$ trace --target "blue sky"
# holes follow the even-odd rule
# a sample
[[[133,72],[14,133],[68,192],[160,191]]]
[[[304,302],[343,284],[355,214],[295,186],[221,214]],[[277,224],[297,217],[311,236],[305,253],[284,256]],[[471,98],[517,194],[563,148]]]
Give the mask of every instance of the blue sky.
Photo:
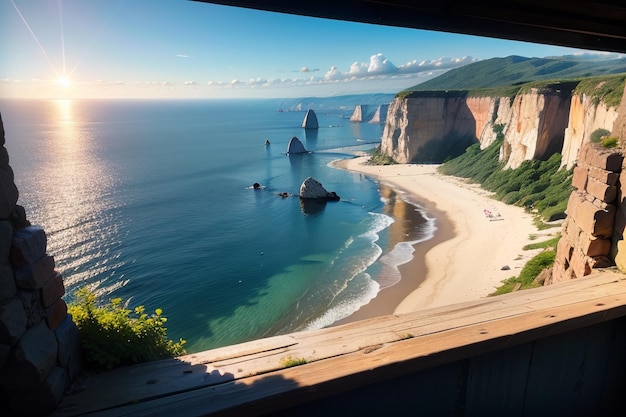
[[[3,0],[0,5],[0,97],[86,98],[210,98],[326,96],[375,92],[394,93],[440,74],[445,70],[477,60],[514,55],[538,57],[579,53],[577,49],[469,36],[304,17],[259,11],[181,0]]]

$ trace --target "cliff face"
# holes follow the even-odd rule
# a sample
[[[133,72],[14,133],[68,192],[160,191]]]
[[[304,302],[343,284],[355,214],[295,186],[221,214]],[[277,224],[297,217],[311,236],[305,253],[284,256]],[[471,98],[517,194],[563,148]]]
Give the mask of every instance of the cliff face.
[[[540,91],[533,89],[529,93],[517,95],[514,100],[508,113],[508,120],[502,118],[501,122],[504,126],[503,134],[505,138],[501,149],[500,160],[506,162],[505,168],[518,168],[524,160],[547,159],[553,154],[562,150],[564,131],[567,125],[570,103],[569,93],[556,90]]]
[[[424,97],[404,99],[396,98],[389,107],[380,149],[400,163],[437,161],[442,152],[447,149],[463,147],[475,139],[477,126],[477,122],[468,105],[468,101],[464,96],[450,97]]]
[[[618,113],[617,108],[610,108],[601,102],[596,105],[590,97],[585,95],[573,95],[571,99],[569,118],[569,122],[564,135],[564,142],[562,150],[562,166],[571,169],[577,161],[582,145],[590,141],[591,134],[598,129],[604,129],[610,131],[613,124],[617,117]]]
[[[451,151],[460,150],[472,143],[479,142],[483,150],[498,138],[494,126],[500,124],[503,128],[504,139],[500,152],[500,160],[505,162],[505,168],[518,168],[524,160],[547,159],[553,154],[559,152],[563,155],[562,165],[570,169],[577,160],[582,144],[589,142],[591,134],[597,129],[605,129],[610,131],[617,116],[617,109],[608,107],[601,102],[596,105],[590,97],[583,95],[571,95],[572,86],[566,85],[561,87],[533,89],[512,99],[508,97],[465,97],[461,95],[438,97],[396,98],[389,108],[381,145],[382,151],[401,163],[443,160]]]

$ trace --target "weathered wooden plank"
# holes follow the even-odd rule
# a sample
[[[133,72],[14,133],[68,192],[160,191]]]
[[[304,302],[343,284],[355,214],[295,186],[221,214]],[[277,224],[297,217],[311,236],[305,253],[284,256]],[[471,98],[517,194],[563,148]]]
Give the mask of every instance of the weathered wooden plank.
[[[529,364],[532,356],[532,343],[524,343],[513,347],[476,356],[469,359],[469,368],[465,401],[465,415],[474,416],[497,416],[522,417],[525,395]]]
[[[356,387],[492,351],[518,345],[539,338],[543,338],[626,315],[626,294],[617,294],[526,313],[521,315],[458,328],[382,345],[377,349],[355,352],[295,367],[157,399],[147,402],[105,411],[97,414],[104,416],[183,415],[187,416],[244,412],[248,415],[256,415],[327,395],[339,393]]]
[[[309,338],[304,334],[293,335],[300,342],[291,346],[285,351],[274,351],[269,355],[258,358],[252,356],[239,358],[236,364],[213,364],[225,373],[236,374],[242,365],[249,375],[260,374],[279,369],[283,359],[287,357],[302,358],[309,362],[331,357],[374,348],[379,345],[396,341],[409,337],[416,337],[479,323],[490,322],[495,316],[499,319],[521,315],[540,308],[551,307],[557,304],[566,304],[605,296],[609,294],[626,293],[626,281],[621,281],[619,288],[610,288],[606,285],[590,287],[586,292],[574,291],[556,298],[546,300],[542,299],[535,302],[515,303],[511,307],[506,303],[500,304],[501,308],[494,313],[493,308],[481,309],[457,310],[447,315],[424,316],[418,313],[396,317],[395,320],[381,320],[373,319],[369,322],[363,322],[359,328],[351,327],[353,331],[340,333],[334,332],[329,335],[319,332],[316,338]],[[411,319],[410,316],[417,316],[420,320]]]
[[[602,390],[608,363],[607,363],[611,334],[611,322],[606,322],[589,329],[577,330],[558,337],[551,337],[539,340],[534,343],[533,355],[526,388],[527,396],[523,408],[525,416],[550,415],[566,415],[575,416],[594,415]],[[552,375],[559,375],[559,381],[555,384]],[[556,397],[562,401],[553,401]]]
[[[279,336],[184,356],[177,360],[161,361],[113,371],[98,377],[98,381],[92,381],[92,387],[79,394],[66,397],[61,407],[67,413],[77,414],[127,403],[140,401],[162,395],[190,390],[275,371],[283,368],[283,359],[288,357],[303,358],[310,362],[357,352],[366,352],[407,337],[419,337],[523,315],[541,309],[603,297],[609,294],[626,293],[626,279],[616,279],[622,275],[600,277],[588,280],[581,280],[575,285],[558,285],[531,290],[508,297],[504,296],[398,316],[386,316],[312,332],[301,332],[286,336]]]
[[[210,363],[221,360],[234,359],[241,356],[256,358],[268,355],[272,358],[263,369],[269,371],[283,368],[275,354],[271,356],[268,352],[285,352],[286,348],[297,343],[291,336],[277,336],[270,338],[257,340],[204,352],[182,356],[178,358],[151,362],[117,369],[97,375],[84,383],[80,392],[65,397],[58,410],[65,415],[78,415],[93,411],[146,400],[160,396],[219,384],[233,380],[239,377],[250,376],[249,371],[235,366],[220,368]]]

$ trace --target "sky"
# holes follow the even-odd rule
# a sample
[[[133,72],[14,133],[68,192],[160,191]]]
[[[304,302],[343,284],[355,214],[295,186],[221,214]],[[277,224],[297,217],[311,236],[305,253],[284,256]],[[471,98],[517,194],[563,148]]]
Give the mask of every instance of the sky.
[[[583,53],[578,49],[471,36],[280,14],[184,0],[4,0],[0,2],[0,98],[259,98],[320,97],[367,93],[394,93],[432,78],[452,68],[479,60],[516,55],[531,57],[556,56]]]

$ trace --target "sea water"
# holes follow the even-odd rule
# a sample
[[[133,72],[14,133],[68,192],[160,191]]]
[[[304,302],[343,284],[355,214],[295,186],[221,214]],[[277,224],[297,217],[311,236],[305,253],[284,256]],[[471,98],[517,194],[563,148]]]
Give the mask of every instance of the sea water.
[[[190,100],[150,101],[48,100],[44,101],[0,101],[10,161],[29,221],[44,228],[48,236],[48,252],[55,257],[57,270],[63,274],[69,302],[77,289],[88,285],[102,302],[120,296],[132,307],[143,304],[149,312],[162,307],[171,339],[185,338],[192,352],[286,332],[323,327],[349,315],[376,295],[381,287],[392,285],[400,279],[397,266],[411,259],[412,243],[432,236],[432,222],[418,206],[409,206],[422,214],[403,227],[400,239],[393,236],[394,213],[388,209],[393,192],[381,196],[380,185],[362,175],[328,167],[329,162],[375,146],[381,140],[383,125],[349,122],[349,108],[338,103],[318,112],[319,130],[305,130],[301,127],[304,111],[280,111],[279,100]],[[298,194],[302,181],[311,176],[341,197],[341,201],[306,206],[296,197],[280,197],[279,193]],[[285,155],[290,137],[297,136],[312,154]]]

